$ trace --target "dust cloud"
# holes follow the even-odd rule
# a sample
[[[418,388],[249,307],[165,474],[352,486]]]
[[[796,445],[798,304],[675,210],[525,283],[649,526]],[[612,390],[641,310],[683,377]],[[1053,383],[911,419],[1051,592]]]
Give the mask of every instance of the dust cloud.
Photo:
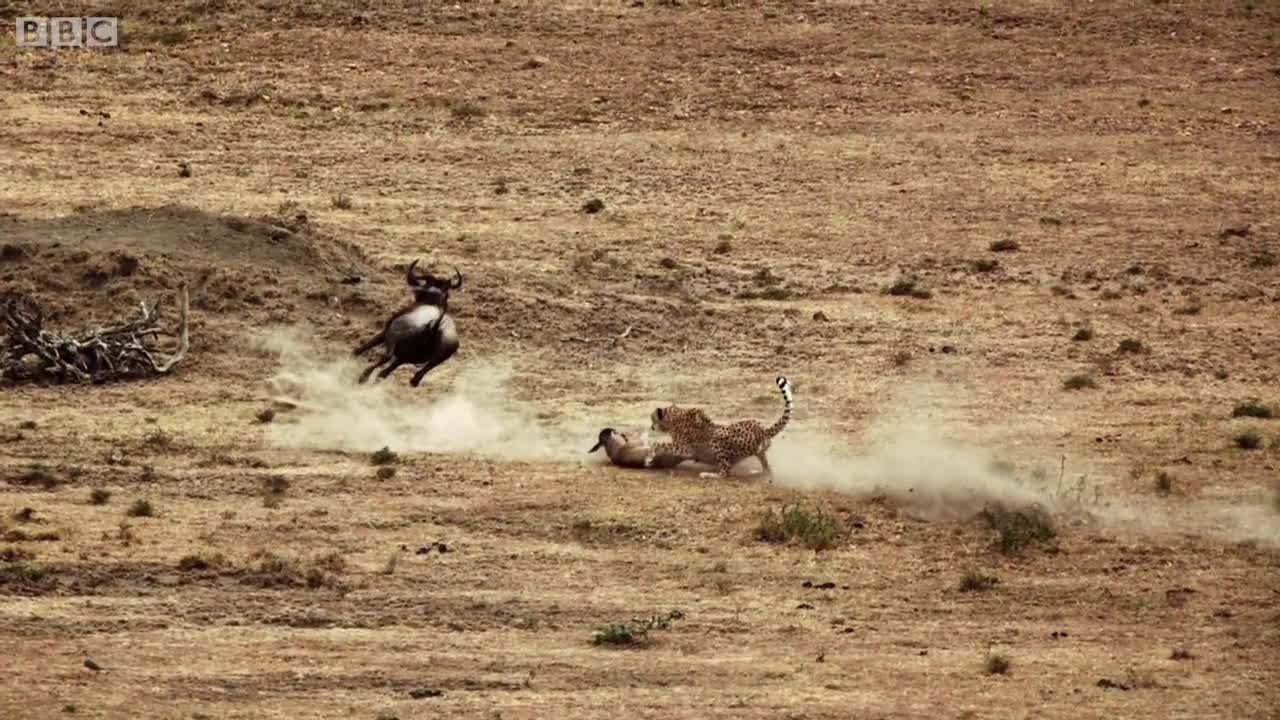
[[[443,366],[432,371],[417,389],[407,386],[412,370],[402,368],[384,382],[355,383],[365,364],[352,357],[323,357],[296,332],[278,331],[262,339],[263,348],[278,356],[279,370],[267,383],[275,401],[295,407],[292,411],[278,414],[270,429],[270,442],[279,447],[371,452],[385,446],[400,452],[467,453],[498,459],[522,460],[563,459],[575,450],[581,456],[584,437],[540,423],[534,413],[511,401],[507,389],[514,369],[509,364],[471,360],[457,369]],[[446,385],[441,379],[451,371],[455,372]]]
[[[1280,515],[1263,502],[1257,507],[1195,501],[1159,508],[1146,498],[1117,496],[1097,473],[1092,491],[1074,485],[1087,466],[1074,458],[1066,492],[1057,473],[1035,479],[1019,476],[992,451],[974,443],[952,439],[946,431],[959,427],[964,402],[949,388],[915,385],[899,389],[869,426],[853,435],[813,430],[824,421],[801,413],[773,444],[769,456],[776,484],[802,491],[831,490],[865,498],[882,497],[909,516],[930,521],[964,521],[992,502],[1015,508],[1035,504],[1061,519],[1147,535],[1192,534],[1232,541],[1254,541],[1280,545]],[[274,399],[296,406],[292,411],[279,414],[270,428],[270,443],[279,447],[370,452],[385,446],[400,452],[464,453],[493,459],[581,462],[601,423],[571,427],[540,421],[534,409],[512,400],[508,388],[514,367],[507,363],[474,359],[429,377],[418,389],[407,387],[408,369],[393,382],[355,384],[363,365],[350,357],[324,357],[296,332],[274,332],[262,341],[264,348],[278,356],[280,370],[267,382]]]

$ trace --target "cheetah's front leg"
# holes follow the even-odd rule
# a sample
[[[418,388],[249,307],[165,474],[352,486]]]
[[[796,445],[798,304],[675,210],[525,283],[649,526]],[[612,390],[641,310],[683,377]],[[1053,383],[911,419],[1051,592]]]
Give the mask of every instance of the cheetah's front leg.
[[[650,468],[656,457],[660,454],[665,454],[674,455],[687,458],[693,455],[691,451],[677,443],[660,443],[650,447],[644,459],[644,468]]]

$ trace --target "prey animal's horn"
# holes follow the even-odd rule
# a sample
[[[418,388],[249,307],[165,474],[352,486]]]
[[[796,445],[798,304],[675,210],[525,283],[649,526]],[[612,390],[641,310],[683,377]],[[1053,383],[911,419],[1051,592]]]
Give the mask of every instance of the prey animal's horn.
[[[607,441],[610,436],[615,432],[613,428],[606,428],[601,430],[598,436],[598,441],[588,452],[588,454],[592,453],[601,448]]]
[[[406,272],[406,282],[411,286],[416,287],[421,284],[420,279],[415,274],[415,268],[419,260],[415,259],[409,266]]]
[[[462,285],[463,278],[459,270],[454,266],[456,279],[450,283],[450,289],[460,289]]]

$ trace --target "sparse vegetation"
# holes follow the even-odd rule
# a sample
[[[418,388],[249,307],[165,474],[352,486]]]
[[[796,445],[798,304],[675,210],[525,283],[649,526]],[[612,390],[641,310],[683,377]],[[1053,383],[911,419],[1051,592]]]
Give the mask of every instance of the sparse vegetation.
[[[105,488],[93,488],[90,493],[90,503],[94,505],[103,505],[108,503],[112,496],[112,492]]]
[[[126,511],[127,517],[153,517],[154,513],[154,508],[148,499],[137,499]]]
[[[618,645],[623,646],[644,644],[648,642],[650,632],[657,630],[665,630],[669,628],[672,621],[683,617],[683,613],[677,609],[670,612],[641,619],[635,619],[625,623],[616,623],[605,625],[595,632],[592,638],[592,645]]]
[[[383,466],[378,468],[375,474],[379,480],[388,480],[394,477],[397,473],[397,468],[393,466]]]
[[[1161,495],[1168,495],[1172,492],[1174,485],[1174,478],[1166,471],[1162,471],[1156,475],[1155,484],[1155,488],[1157,493]]]
[[[1140,340],[1129,338],[1121,340],[1117,348],[1117,353],[1137,354],[1143,352],[1144,347]]]
[[[267,407],[258,412],[255,417],[260,424],[266,424],[272,422],[275,416],[275,411],[273,408]]]
[[[1262,447],[1263,440],[1260,434],[1253,430],[1248,430],[1238,434],[1233,437],[1233,441],[1238,448],[1248,450],[1258,449]]]
[[[928,299],[932,297],[932,292],[920,284],[916,278],[910,277],[903,277],[896,281],[885,290],[885,293],[892,296],[907,296],[919,299]]]
[[[1084,374],[1078,374],[1067,378],[1063,383],[1063,389],[1071,391],[1096,388],[1096,382],[1091,375]]]
[[[1056,537],[1056,530],[1048,513],[1038,506],[1033,505],[1015,509],[1010,509],[998,504],[988,504],[979,515],[997,534],[996,543],[1001,553],[1008,554],[1020,552],[1033,543],[1046,543]]]
[[[1189,651],[1186,647],[1180,646],[1174,648],[1171,653],[1170,659],[1177,661],[1182,661],[1194,659],[1195,655]]]
[[[332,197],[331,204],[333,208],[343,210],[349,210],[353,208],[353,200],[349,195],[342,193]]]
[[[909,351],[904,349],[896,352],[895,353],[892,360],[895,367],[903,367],[909,364],[912,358],[912,353]],[[771,396],[770,401],[774,400]]]
[[[958,589],[962,592],[982,592],[993,588],[1000,581],[996,576],[986,574],[974,569],[965,572],[960,581]]]
[[[1084,325],[1077,329],[1071,339],[1077,342],[1086,342],[1092,340],[1094,336],[1094,331],[1092,327],[1088,325]]]
[[[1251,399],[1238,404],[1233,408],[1232,415],[1233,418],[1240,418],[1244,417],[1262,419],[1270,419],[1274,417],[1276,413],[1271,406],[1264,404],[1256,399]]]
[[[994,259],[985,258],[972,261],[971,265],[974,271],[980,273],[989,273],[998,269],[1000,265],[999,261]]]
[[[373,453],[370,458],[370,463],[376,466],[389,465],[398,462],[398,455],[389,449],[390,448],[385,446]]]
[[[205,556],[197,554],[189,554],[182,557],[177,564],[178,569],[182,571],[187,572],[206,570],[223,566],[226,562],[224,557],[220,554],[216,554],[206,558]]]
[[[1000,240],[992,241],[989,246],[989,250],[993,252],[1012,252],[1020,249],[1020,243],[1012,239],[1002,239]]]
[[[1007,674],[1011,668],[1011,661],[1009,657],[1002,653],[989,653],[984,664],[984,669],[987,674]]]
[[[290,483],[288,479],[282,475],[275,474],[268,477],[263,480],[263,489],[268,495],[279,496],[285,494],[290,487]]]
[[[813,550],[818,551],[832,548],[846,533],[836,517],[819,508],[811,510],[796,505],[785,505],[779,510],[770,509],[765,512],[756,531],[756,538],[769,543],[783,543],[796,541]]]

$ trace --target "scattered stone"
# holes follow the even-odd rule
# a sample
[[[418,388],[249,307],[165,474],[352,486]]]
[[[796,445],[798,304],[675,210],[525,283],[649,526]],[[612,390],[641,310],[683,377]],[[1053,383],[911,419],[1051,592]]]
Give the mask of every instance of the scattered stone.
[[[443,690],[431,688],[417,688],[409,691],[409,696],[414,699],[420,699],[441,697],[445,694]]]
[[[185,162],[180,162],[178,169],[178,176],[184,178],[188,178],[192,176],[192,172],[189,163]]]
[[[588,214],[594,214],[600,212],[605,209],[605,204],[600,198],[592,198],[582,205],[582,211]]]
[[[1219,234],[1219,238],[1224,239],[1232,237],[1248,237],[1251,233],[1251,224],[1241,224],[1243,225],[1231,226],[1223,229]]]
[[[829,318],[823,311],[819,310],[813,314],[813,320],[820,322],[828,322]]]
[[[549,59],[544,56],[538,55],[533,55],[526,60],[523,66],[526,69],[535,69],[543,67],[549,63]]]

